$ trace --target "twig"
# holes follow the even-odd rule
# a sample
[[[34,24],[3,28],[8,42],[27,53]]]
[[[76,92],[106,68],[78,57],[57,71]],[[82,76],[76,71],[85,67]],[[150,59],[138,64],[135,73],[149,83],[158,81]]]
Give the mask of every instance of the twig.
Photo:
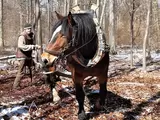
[[[63,118],[59,117],[60,120],[63,120]]]
[[[34,107],[38,110],[38,108],[35,103],[33,100],[29,108],[29,112],[31,112],[31,108]]]

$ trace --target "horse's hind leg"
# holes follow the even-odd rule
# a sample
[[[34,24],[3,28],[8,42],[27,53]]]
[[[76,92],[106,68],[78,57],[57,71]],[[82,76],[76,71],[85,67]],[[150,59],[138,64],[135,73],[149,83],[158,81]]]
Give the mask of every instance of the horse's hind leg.
[[[100,105],[104,105],[105,104],[105,100],[107,91],[106,84],[107,86],[107,81],[102,82],[104,83],[100,83]]]
[[[99,81],[100,91],[100,101],[97,102],[96,107],[97,109],[101,109],[101,107],[105,105],[105,100],[107,92],[107,76],[100,76],[102,77],[98,77]]]

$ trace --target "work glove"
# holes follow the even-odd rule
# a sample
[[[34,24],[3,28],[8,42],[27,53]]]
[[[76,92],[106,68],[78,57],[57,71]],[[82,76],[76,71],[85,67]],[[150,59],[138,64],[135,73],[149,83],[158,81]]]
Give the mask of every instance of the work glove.
[[[42,47],[40,46],[36,44],[37,45],[34,45],[35,50],[36,49],[40,49]]]

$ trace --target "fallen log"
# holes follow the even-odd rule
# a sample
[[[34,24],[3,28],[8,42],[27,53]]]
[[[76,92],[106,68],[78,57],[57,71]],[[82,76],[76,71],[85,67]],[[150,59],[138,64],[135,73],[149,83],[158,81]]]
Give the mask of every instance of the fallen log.
[[[1,60],[11,59],[16,57],[16,55],[12,55],[8,56],[0,57],[0,61]]]

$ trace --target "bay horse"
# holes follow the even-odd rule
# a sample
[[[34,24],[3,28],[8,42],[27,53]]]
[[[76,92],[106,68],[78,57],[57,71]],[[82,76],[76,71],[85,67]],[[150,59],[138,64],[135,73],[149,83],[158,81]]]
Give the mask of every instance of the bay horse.
[[[96,25],[93,19],[93,15],[89,13],[77,13],[71,14],[73,13],[69,12],[68,16],[63,17],[63,16],[56,12],[57,17],[58,21],[53,28],[53,34],[51,39],[47,45],[46,46],[45,50],[42,54],[41,57],[44,65],[48,66],[48,68],[47,72],[52,72],[53,74],[56,70],[57,61],[61,59],[61,60],[64,59],[68,62],[66,62],[68,70],[71,72],[71,76],[74,83],[75,89],[76,99],[78,102],[79,107],[78,112],[78,119],[83,120],[87,119],[84,108],[84,104],[85,94],[83,90],[83,81],[86,77],[91,76],[96,76],[98,80],[100,89],[100,98],[98,102],[97,100],[97,107],[102,107],[105,105],[105,101],[107,90],[108,67],[109,65],[109,51],[104,49],[105,50],[101,50],[102,55],[101,53],[100,57],[96,57],[98,48],[100,48],[98,34],[96,29]],[[99,60],[96,64],[92,65],[88,65],[90,60],[92,59],[93,61],[93,58],[98,58]]]

